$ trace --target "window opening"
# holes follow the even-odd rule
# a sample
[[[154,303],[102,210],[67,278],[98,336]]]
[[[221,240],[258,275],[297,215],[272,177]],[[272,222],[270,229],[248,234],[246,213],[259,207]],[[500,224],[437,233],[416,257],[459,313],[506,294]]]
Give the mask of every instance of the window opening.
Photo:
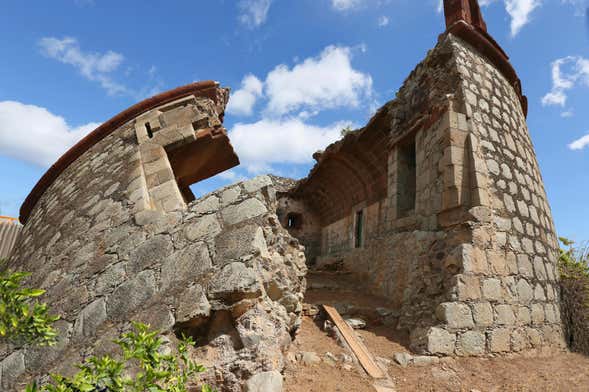
[[[151,126],[149,122],[147,122],[145,123],[145,127],[147,131],[147,133],[149,138],[153,138],[153,132]]]
[[[355,248],[361,248],[363,243],[363,210],[360,210],[356,212],[355,226]]]
[[[290,229],[300,229],[302,226],[302,218],[301,214],[293,213],[289,213],[287,216],[287,228]]]
[[[398,192],[398,216],[403,217],[408,215],[415,211],[416,197],[416,149],[414,135],[411,139],[399,145],[398,150],[398,182],[397,186]]]

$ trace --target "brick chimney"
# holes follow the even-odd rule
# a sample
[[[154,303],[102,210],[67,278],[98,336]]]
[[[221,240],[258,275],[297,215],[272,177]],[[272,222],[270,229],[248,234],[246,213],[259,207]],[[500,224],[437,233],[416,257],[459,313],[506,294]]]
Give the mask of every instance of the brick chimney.
[[[447,29],[455,23],[461,20],[473,26],[482,31],[487,32],[487,28],[480,10],[480,7],[477,0],[444,0],[444,9]]]

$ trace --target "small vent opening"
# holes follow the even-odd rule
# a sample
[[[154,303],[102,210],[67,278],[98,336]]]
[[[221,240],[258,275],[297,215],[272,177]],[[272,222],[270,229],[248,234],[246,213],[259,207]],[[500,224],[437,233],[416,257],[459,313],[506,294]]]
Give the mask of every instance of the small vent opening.
[[[151,126],[149,122],[147,122],[146,124],[145,122],[145,127],[149,138],[153,138],[153,132]]]

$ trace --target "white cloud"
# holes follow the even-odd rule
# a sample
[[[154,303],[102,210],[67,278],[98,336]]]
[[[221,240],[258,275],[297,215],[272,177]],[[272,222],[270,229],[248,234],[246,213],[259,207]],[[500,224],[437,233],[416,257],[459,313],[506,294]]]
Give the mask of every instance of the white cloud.
[[[280,120],[263,119],[255,123],[247,124],[238,123],[232,129],[229,135],[232,143],[246,169],[251,173],[257,173],[268,170],[272,164],[280,163],[297,164],[303,164],[312,162],[312,155],[315,151],[323,149],[340,138],[342,129],[353,124],[346,122],[338,122],[326,127],[315,126],[307,124],[295,118]]]
[[[231,114],[248,116],[252,114],[254,106],[258,98],[262,96],[263,90],[263,83],[258,78],[251,74],[249,74],[243,78],[241,88],[232,94],[227,107],[227,112]]]
[[[567,91],[575,87],[580,83],[589,86],[589,59],[577,56],[569,56],[555,60],[551,65],[552,89],[542,99],[543,106],[556,105],[563,107],[566,105],[567,97]]]
[[[328,46],[316,57],[310,57],[292,67],[281,64],[268,73],[263,82],[253,75],[248,75],[243,79],[241,88],[232,94],[227,111],[234,114],[253,114],[255,105],[258,100],[263,100],[264,104],[260,106],[260,117],[256,122],[236,124],[228,134],[245,169],[251,174],[274,170],[273,165],[280,164],[298,165],[311,163],[314,152],[327,146],[340,138],[342,129],[352,124],[348,122],[339,122],[326,126],[311,125],[307,122],[324,110],[339,108],[355,108],[362,105],[368,107],[374,102],[372,88],[372,77],[354,69],[351,64],[352,52],[356,50],[361,51],[362,47],[355,49],[346,47]]]
[[[589,134],[586,135],[574,141],[568,145],[569,149],[574,150],[581,150],[588,146],[589,146]]]
[[[366,0],[331,0],[331,4],[334,9],[340,11],[345,11],[356,8],[360,7],[364,2]]]
[[[249,27],[252,28],[258,27],[266,21],[268,12],[271,5],[272,0],[241,0],[239,3],[240,13],[239,18],[240,22]]]
[[[572,110],[568,110],[561,113],[561,117],[565,118],[569,118],[574,116],[574,111]]]
[[[28,105],[13,101],[0,101],[0,154],[46,167],[52,164],[68,149],[84,136],[97,127],[99,123],[91,123],[78,127],[72,127],[61,117],[51,113],[47,109],[33,105]]]
[[[351,64],[352,50],[347,47],[328,46],[318,57],[308,59],[290,69],[287,65],[279,65],[267,75],[265,83],[265,91],[268,98],[267,112],[272,115],[282,115],[296,110],[309,108],[318,110],[345,106],[352,107],[357,107],[363,98],[369,97],[372,93],[372,78],[368,75],[354,69]]]
[[[509,14],[511,20],[510,27],[512,37],[515,37],[524,26],[529,23],[532,12],[541,5],[542,0],[503,0],[506,12]],[[479,3],[480,7],[488,6],[500,0],[480,0]],[[443,12],[443,0],[439,0],[437,6],[437,10],[439,13]],[[565,1],[580,1],[578,0],[562,0]]]
[[[105,53],[95,53],[83,52],[75,38],[67,37],[60,39],[52,37],[45,37],[40,40],[39,44],[42,53],[48,57],[72,66],[76,68],[83,76],[89,80],[98,82],[109,94],[115,95],[129,92],[126,87],[116,82],[111,78],[110,74],[118,68],[125,58],[120,54],[109,50]]]
[[[560,1],[564,4],[569,4],[573,6],[575,10],[575,15],[580,16],[584,16],[588,7],[589,7],[589,0],[562,0]]]
[[[378,19],[378,26],[380,27],[384,27],[388,25],[390,21],[388,17],[386,16],[380,16]]]
[[[542,0],[505,0],[505,6],[507,11],[511,18],[511,35],[516,36],[523,26],[529,22],[531,13],[540,6]]]

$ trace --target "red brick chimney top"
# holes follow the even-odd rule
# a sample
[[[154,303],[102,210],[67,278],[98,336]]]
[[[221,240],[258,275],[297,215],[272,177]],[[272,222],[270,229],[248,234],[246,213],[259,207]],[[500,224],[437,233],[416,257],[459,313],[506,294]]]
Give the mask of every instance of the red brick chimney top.
[[[485,23],[477,0],[444,0],[444,8],[446,23],[446,28],[448,29],[455,23],[461,20],[474,27],[482,31],[487,32],[487,28]]]

